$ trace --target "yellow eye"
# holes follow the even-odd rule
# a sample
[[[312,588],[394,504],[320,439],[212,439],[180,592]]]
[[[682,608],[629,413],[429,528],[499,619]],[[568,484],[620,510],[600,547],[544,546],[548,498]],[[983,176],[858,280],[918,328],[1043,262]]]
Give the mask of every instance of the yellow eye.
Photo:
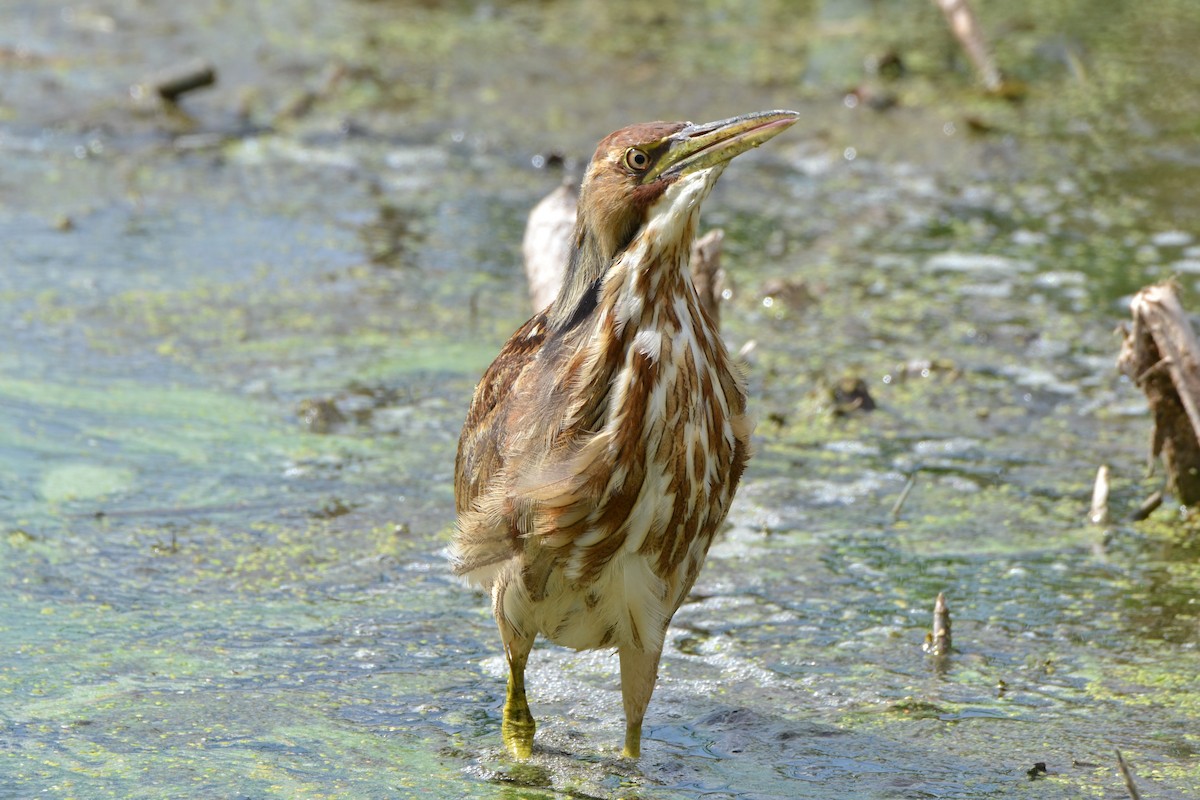
[[[627,167],[634,171],[639,172],[644,171],[650,164],[650,156],[644,151],[637,148],[630,148],[625,155],[625,163]]]

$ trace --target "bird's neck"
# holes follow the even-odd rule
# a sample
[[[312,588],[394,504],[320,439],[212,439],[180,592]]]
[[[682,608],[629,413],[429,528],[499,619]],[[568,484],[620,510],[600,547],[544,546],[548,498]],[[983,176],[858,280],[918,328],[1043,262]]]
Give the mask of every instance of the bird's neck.
[[[649,226],[638,235],[609,271],[604,282],[602,301],[612,315],[618,330],[628,326],[639,327],[646,320],[653,320],[661,315],[656,311],[682,303],[692,307],[699,302],[691,279],[689,267],[692,243],[694,239],[698,213],[690,213],[677,230],[662,233]]]
[[[646,303],[669,302],[675,295],[696,295],[688,270],[692,242],[695,236],[700,206],[723,169],[724,164],[679,178],[646,210],[644,221],[624,231],[596,230],[581,209],[574,236],[574,245],[563,285],[547,313],[549,329],[563,335],[594,316],[602,304],[621,321],[631,319]]]
[[[605,278],[603,297],[609,301],[618,329],[627,325],[638,326],[643,316],[656,317],[652,311],[681,303],[698,307],[698,298],[690,276],[689,265],[701,205],[716,178],[716,174],[700,173],[684,177],[668,188],[661,199],[650,209],[645,223],[609,270]]]
[[[604,431],[605,441],[659,441],[665,432],[645,427],[669,416],[663,406],[668,396],[687,406],[678,420],[702,408],[708,425],[717,426],[717,417],[743,414],[746,390],[734,370],[715,324],[703,310],[688,269],[703,193],[674,197],[681,202],[656,208],[628,244],[595,280],[590,311],[566,333],[552,337],[547,352],[562,360],[555,383],[538,389],[548,397],[560,399],[553,412],[560,432],[567,438]],[[734,436],[722,425],[711,434],[732,445]]]
[[[559,293],[547,311],[549,329],[561,334],[573,329],[593,313],[598,302],[603,278],[613,258],[605,254],[597,237],[584,220],[580,220],[575,231],[575,242]]]

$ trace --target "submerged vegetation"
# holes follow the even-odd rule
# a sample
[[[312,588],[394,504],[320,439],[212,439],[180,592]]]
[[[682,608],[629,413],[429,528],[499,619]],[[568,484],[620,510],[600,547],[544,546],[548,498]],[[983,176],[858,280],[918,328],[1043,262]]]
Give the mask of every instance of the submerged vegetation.
[[[652,4],[323,2],[186,4],[110,2],[64,9],[16,0],[0,35],[0,317],[0,637],[6,645],[0,668],[0,796],[111,797],[680,797],[1005,797],[1124,797],[1117,748],[1145,797],[1188,799],[1200,783],[1200,534],[1172,497],[1143,522],[1130,517],[1163,479],[1145,472],[1150,417],[1137,389],[1114,370],[1128,294],[1175,275],[1186,307],[1200,308],[1200,107],[1194,51],[1200,17],[1191,0],[1145,4],[1060,0],[977,7],[1002,71],[1027,88],[1020,100],[983,93],[933,3],[714,2],[660,8]],[[707,203],[703,224],[726,229],[724,332],[746,356],[758,431],[743,489],[692,597],[675,618],[637,767],[602,750],[621,727],[614,661],[605,654],[535,649],[530,691],[545,726],[529,765],[508,762],[498,736],[504,669],[485,604],[449,577],[444,561],[455,441],[475,378],[527,312],[518,248],[525,215],[609,130],[647,118],[711,119],[771,106],[804,111],[787,145],[748,156]],[[217,84],[165,107],[128,88],[188,52],[214,64]],[[953,649],[936,659],[922,650],[939,591],[953,611]],[[1112,468],[1106,525],[1086,520],[1098,465]],[[841,379],[859,380],[876,408],[834,399]]]

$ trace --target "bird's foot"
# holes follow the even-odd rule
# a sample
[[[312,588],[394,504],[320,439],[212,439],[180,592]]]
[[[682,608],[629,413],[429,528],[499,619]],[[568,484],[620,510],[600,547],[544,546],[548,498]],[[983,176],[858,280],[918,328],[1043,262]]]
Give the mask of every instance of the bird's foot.
[[[505,703],[501,733],[507,749],[514,758],[522,760],[527,759],[531,756],[536,724],[522,693],[518,699],[511,691]]]
[[[624,746],[622,752],[622,757],[632,759],[638,759],[640,756],[641,734],[641,728],[639,724],[636,728],[627,726]]]

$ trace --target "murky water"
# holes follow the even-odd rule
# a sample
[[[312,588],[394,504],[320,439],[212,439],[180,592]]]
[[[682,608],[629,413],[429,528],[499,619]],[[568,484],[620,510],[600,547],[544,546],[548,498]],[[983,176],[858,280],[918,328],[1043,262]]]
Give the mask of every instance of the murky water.
[[[1171,507],[1136,525],[1127,517],[1161,480],[1144,472],[1149,423],[1139,394],[1113,370],[1124,297],[1145,283],[1177,274],[1193,307],[1200,260],[1200,108],[1194,52],[1200,14],[1188,0],[1138,4],[1053,0],[980,10],[1003,66],[1029,86],[1020,103],[980,96],[931,4],[888,2],[650,4],[325,2],[176,4],[123,0],[76,6],[0,0],[0,797],[629,797],[658,798],[1127,797],[1113,751],[1121,749],[1146,797],[1193,798],[1200,787],[1200,540]],[[616,758],[623,729],[614,657],[542,646],[533,655],[528,688],[540,726],[534,759],[517,765],[498,746],[504,667],[485,602],[449,578],[442,553],[451,521],[453,448],[474,380],[527,311],[517,258],[524,214],[611,129],[644,118],[709,119],[772,106],[800,108],[804,121],[762,151],[737,160],[706,206],[704,225],[724,227],[733,292],[723,317],[730,342],[748,348],[758,451],[692,600],[677,614],[637,765]],[[192,55],[217,64],[218,86],[186,97],[175,114],[130,98],[131,83]],[[953,608],[955,653],[935,660],[921,650],[939,590]],[[1102,462],[1113,468],[1112,525],[1086,525],[1092,478]],[[837,416],[829,390],[843,377],[862,378],[879,408]],[[906,67],[897,78],[863,70],[891,53]]]

